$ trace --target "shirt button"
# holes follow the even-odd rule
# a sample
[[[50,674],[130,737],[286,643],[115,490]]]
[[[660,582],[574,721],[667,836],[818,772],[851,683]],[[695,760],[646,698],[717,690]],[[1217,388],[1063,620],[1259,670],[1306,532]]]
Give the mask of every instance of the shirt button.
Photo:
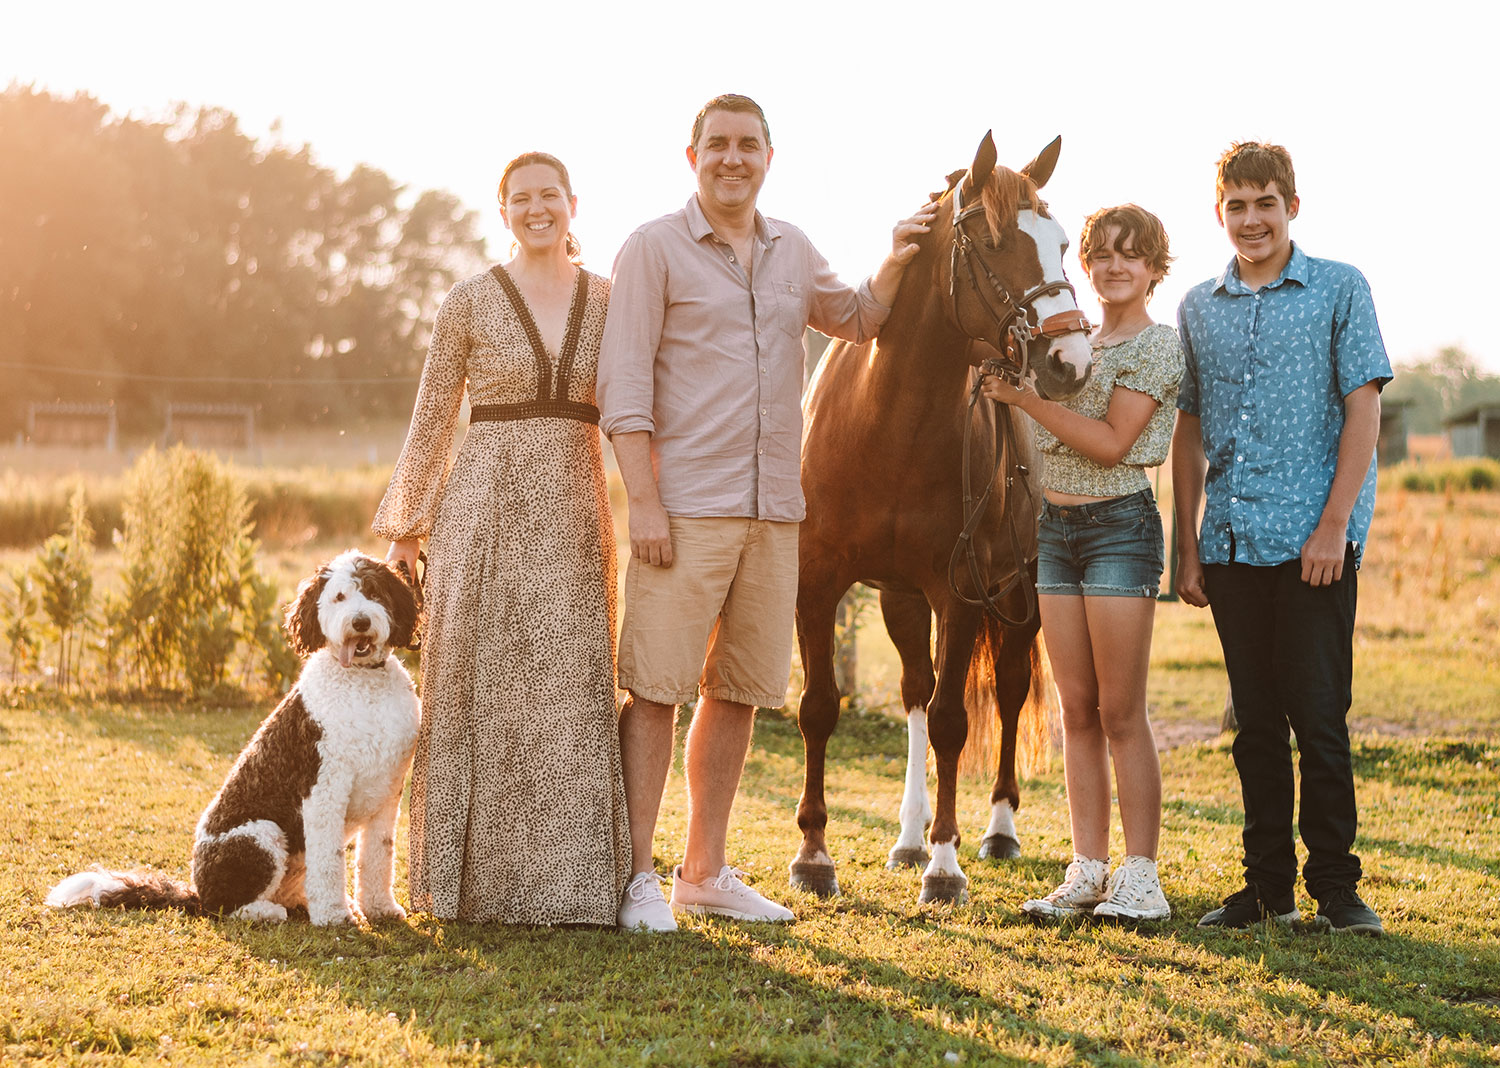
[[[1231,496],[1231,503],[1238,503],[1239,499],[1237,496]]]
[[[1243,455],[1236,455],[1236,462],[1243,462]]]
[[[1248,413],[1242,413],[1241,415],[1241,419],[1244,420],[1248,420]]]
[[[768,410],[762,407],[761,411],[761,415],[764,416],[768,414]]]

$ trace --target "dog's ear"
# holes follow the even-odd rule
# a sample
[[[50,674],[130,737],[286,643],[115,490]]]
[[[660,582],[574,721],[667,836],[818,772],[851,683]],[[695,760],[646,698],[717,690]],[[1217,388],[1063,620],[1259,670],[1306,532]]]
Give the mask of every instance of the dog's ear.
[[[379,562],[361,577],[362,588],[366,582],[373,582],[375,596],[389,608],[391,630],[389,644],[394,647],[405,648],[410,647],[421,621],[422,612],[413,587],[388,563]]]
[[[319,599],[328,581],[328,572],[326,568],[321,568],[302,582],[293,601],[287,607],[284,625],[289,644],[299,657],[305,658],[324,646],[327,641],[319,622]]]

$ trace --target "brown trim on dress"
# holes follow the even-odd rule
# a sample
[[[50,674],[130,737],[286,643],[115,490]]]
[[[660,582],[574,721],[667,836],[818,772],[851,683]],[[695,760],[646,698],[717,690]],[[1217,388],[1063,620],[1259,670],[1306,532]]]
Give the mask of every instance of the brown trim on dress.
[[[490,272],[500,284],[527,336],[537,365],[538,379],[535,402],[500,405],[480,405],[471,410],[470,421],[498,421],[549,416],[572,418],[598,424],[598,411],[593,405],[569,401],[568,396],[577,347],[588,304],[588,288],[586,271],[577,268],[565,333],[554,379],[552,358],[546,349],[531,311],[515,282],[501,264],[496,264]],[[492,413],[475,416],[481,409]],[[544,407],[529,408],[528,403]]]

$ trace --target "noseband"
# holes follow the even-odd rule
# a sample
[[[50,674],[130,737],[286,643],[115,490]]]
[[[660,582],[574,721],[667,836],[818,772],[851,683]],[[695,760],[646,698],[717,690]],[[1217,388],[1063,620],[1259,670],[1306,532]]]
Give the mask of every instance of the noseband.
[[[1018,450],[1011,418],[997,413],[993,466],[983,492],[975,502],[971,479],[973,418],[984,378],[990,374],[1019,386],[1030,374],[1031,342],[1037,339],[1052,340],[1074,332],[1088,333],[1091,325],[1076,307],[1076,290],[1064,279],[1044,282],[1015,299],[981,257],[964,224],[984,211],[982,203],[962,206],[962,180],[953,189],[954,220],[950,270],[950,298],[953,321],[971,340],[983,340],[1004,354],[1005,362],[993,357],[982,362],[971,393],[962,449],[963,526],[948,563],[949,588],[961,602],[985,611],[1006,627],[1019,628],[1031,623],[1036,611],[1036,592],[1022,548],[1014,505],[1006,508],[1014,575],[1004,588],[991,595],[973,544],[990,501],[1003,458],[1008,457],[1011,465],[1006,477],[1007,490],[1019,483],[1030,492],[1027,469],[1016,461]],[[969,334],[960,320],[958,281],[960,265],[964,268],[970,290],[992,320],[993,336]],[[1035,301],[1064,291],[1074,298],[1075,309],[1055,314],[1032,326]],[[1025,607],[1021,618],[1007,617],[999,602],[1020,585]],[[977,596],[971,597],[960,588],[958,576],[962,561]]]
[[[984,363],[982,370],[1017,385],[1028,377],[1030,370],[1030,343],[1037,338],[1051,340],[1076,332],[1086,333],[1092,328],[1076,305],[1076,290],[1066,279],[1044,281],[1017,299],[1012,297],[1000,279],[989,269],[964,225],[985,211],[982,202],[967,206],[962,205],[962,179],[953,188],[954,236],[951,248],[950,277],[950,301],[954,323],[972,340],[983,340],[1004,354],[1009,367],[992,358]],[[958,280],[961,265],[964,269],[969,289],[992,320],[993,334],[965,332],[960,316]],[[1064,292],[1074,298],[1075,309],[1048,316],[1033,327],[1034,303],[1042,298]]]

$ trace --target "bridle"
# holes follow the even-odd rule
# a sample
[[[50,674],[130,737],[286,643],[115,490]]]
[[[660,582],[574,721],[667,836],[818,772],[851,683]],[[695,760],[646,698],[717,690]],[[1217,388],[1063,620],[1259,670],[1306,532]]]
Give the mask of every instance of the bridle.
[[[975,500],[970,476],[974,417],[984,379],[992,374],[1018,387],[1030,374],[1031,343],[1037,339],[1052,340],[1070,333],[1091,331],[1090,323],[1076,307],[1076,290],[1066,279],[1045,281],[1015,299],[985,262],[964,225],[984,211],[982,202],[965,207],[962,203],[962,179],[953,187],[953,231],[949,283],[953,322],[964,332],[971,346],[974,340],[983,340],[1004,354],[1005,360],[992,357],[983,361],[971,390],[962,448],[963,526],[950,557],[948,575],[950,588],[960,603],[981,608],[1004,626],[1018,628],[1030,624],[1036,613],[1036,593],[1017,529],[1016,508],[1007,509],[1007,522],[1014,572],[1012,579],[993,596],[980,568],[973,542],[991,498],[1003,456],[1011,458],[1005,482],[1009,491],[1019,481],[1031,498],[1027,467],[1016,462],[1017,450],[1013,420],[996,414],[993,465],[983,493]],[[993,336],[970,333],[961,325],[958,280],[962,264],[970,291],[992,319]],[[1064,291],[1074,298],[1075,309],[1051,315],[1032,326],[1035,301]],[[1019,619],[1008,617],[998,603],[1020,585],[1026,609]],[[958,566],[962,556],[977,597],[969,597],[958,586]]]
[[[985,211],[982,202],[963,206],[961,180],[954,186],[952,198],[954,214],[949,281],[949,293],[953,322],[964,331],[959,307],[958,279],[961,265],[966,273],[969,290],[992,319],[993,334],[964,332],[969,339],[985,341],[1004,354],[1009,368],[993,357],[981,365],[982,373],[996,375],[1017,386],[1030,372],[1030,344],[1037,338],[1053,340],[1075,332],[1089,333],[1091,326],[1076,305],[1076,290],[1065,278],[1043,282],[1015,299],[978,253],[975,241],[967,232],[965,224]],[[1035,301],[1063,292],[1073,298],[1075,309],[1054,314],[1032,325]],[[1032,204],[1022,202],[1020,210],[1032,209]]]

